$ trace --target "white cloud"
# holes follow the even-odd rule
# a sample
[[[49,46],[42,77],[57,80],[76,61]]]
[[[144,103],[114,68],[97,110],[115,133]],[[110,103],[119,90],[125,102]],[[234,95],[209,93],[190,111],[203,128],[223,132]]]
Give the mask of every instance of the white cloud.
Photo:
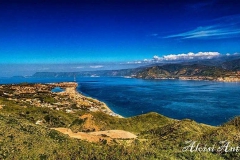
[[[75,68],[80,69],[85,67],[83,66],[77,66],[72,68]]]
[[[144,63],[151,63],[160,62],[169,61],[186,60],[203,59],[211,59],[213,58],[222,55],[218,52],[200,52],[196,53],[190,52],[189,53],[175,54],[163,55],[165,56],[160,57],[156,55],[153,56],[153,58],[148,60],[149,59],[145,59],[141,62]]]
[[[231,15],[214,19],[210,20],[209,21],[209,25],[203,26],[197,26],[194,28],[190,30],[183,32],[165,36],[161,38],[178,38],[182,39],[205,38],[219,39],[236,37],[240,37],[240,14],[234,14],[236,15]],[[202,5],[200,2],[200,6],[204,6],[206,4],[202,3]],[[196,6],[196,9],[198,5],[194,4],[194,9]]]
[[[185,60],[186,61],[190,60],[194,60],[211,59],[222,55],[218,52],[196,52],[198,53],[188,52],[190,53],[174,54],[165,55],[161,57],[157,55],[155,55],[151,58],[153,59],[145,59],[141,61],[130,61],[125,64],[143,64],[163,62],[162,63],[169,61],[181,61]]]
[[[94,66],[90,66],[90,68],[96,68],[94,69],[99,68],[103,68],[103,66],[101,65],[96,65]]]
[[[130,61],[126,63],[128,64],[138,64],[145,63],[147,59],[142,60],[144,61]]]
[[[211,59],[215,57],[220,55],[220,53],[218,52],[202,52],[194,53],[190,52],[186,54],[185,53],[181,54],[172,54],[164,56],[163,55],[163,60],[184,60],[199,59]]]
[[[237,25],[235,26],[233,26],[229,24],[230,25],[220,25],[206,26],[202,27],[202,26],[196,28],[196,29],[185,32],[172,35],[169,35],[162,38],[174,38],[178,37],[182,39],[202,38],[224,38],[235,37],[240,36],[240,30]]]
[[[156,55],[154,55],[153,58],[153,60],[157,61],[162,60],[163,60],[163,58]]]

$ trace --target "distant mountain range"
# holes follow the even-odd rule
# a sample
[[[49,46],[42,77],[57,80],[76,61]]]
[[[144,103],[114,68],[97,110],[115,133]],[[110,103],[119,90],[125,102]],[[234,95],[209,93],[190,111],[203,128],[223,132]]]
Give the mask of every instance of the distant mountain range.
[[[111,70],[93,71],[71,72],[38,72],[33,75],[33,77],[70,77],[93,76],[91,77],[98,76],[127,76],[136,78],[151,79],[168,79],[172,78],[177,79],[194,79],[192,78],[198,79],[215,80],[219,78],[224,78],[228,77],[237,78],[240,76],[240,57],[232,57],[226,58],[224,59],[220,58],[216,59],[186,62],[172,63],[164,63],[152,64],[147,66],[131,69]]]
[[[145,68],[137,68],[133,69],[129,69],[113,70],[106,70],[94,71],[90,71],[72,72],[37,72],[32,76],[35,77],[80,77],[85,76],[83,77],[88,77],[93,76],[91,77],[98,76],[118,76],[116,77],[123,76],[130,76],[139,72],[143,70]]]
[[[222,68],[229,69],[227,70],[239,71],[240,69],[240,59],[236,59],[231,61],[227,61],[223,63],[222,64]]]
[[[142,71],[138,72],[135,77],[138,78],[150,79],[154,79],[159,78],[159,79],[168,78],[178,78],[182,76],[201,76],[218,77],[224,75],[225,75],[230,71],[214,66],[209,66],[197,64],[190,65],[176,64],[166,64],[168,65],[159,66],[155,66],[147,68]]]

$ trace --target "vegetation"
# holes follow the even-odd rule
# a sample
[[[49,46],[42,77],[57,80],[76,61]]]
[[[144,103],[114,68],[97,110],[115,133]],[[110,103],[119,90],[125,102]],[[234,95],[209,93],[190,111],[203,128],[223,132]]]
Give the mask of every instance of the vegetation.
[[[101,112],[93,112],[81,111],[73,113],[68,113],[39,107],[29,106],[25,107],[18,103],[8,100],[4,98],[0,98],[0,104],[2,107],[0,114],[0,159],[90,159],[212,159],[240,159],[240,151],[236,152],[218,152],[215,150],[212,152],[182,151],[186,145],[185,141],[192,140],[200,143],[202,148],[204,144],[210,146],[214,144],[220,146],[219,142],[226,140],[230,142],[231,146],[240,146],[240,142],[239,117],[238,117],[219,127],[215,127],[197,123],[194,121],[186,119],[181,121],[171,119],[155,113],[150,113],[128,118],[119,118],[111,116]],[[78,131],[85,131],[84,125],[90,120],[94,123],[90,123],[100,130],[119,129],[129,131],[138,135],[138,139],[132,140],[113,141],[109,144],[104,141],[98,143],[94,143],[72,138],[49,128],[56,127],[69,127],[73,130]],[[39,120],[42,120],[43,124],[39,125],[34,124]],[[92,117],[82,118],[86,114]]]
[[[230,71],[219,67],[213,66],[202,65],[196,64],[191,65],[175,64],[168,64],[161,66],[157,66],[149,67],[137,73],[136,76],[138,78],[150,79],[159,78],[172,78],[187,77],[200,76],[205,77],[211,79],[209,78],[215,79],[219,77],[223,77],[231,75],[235,75],[235,72]]]

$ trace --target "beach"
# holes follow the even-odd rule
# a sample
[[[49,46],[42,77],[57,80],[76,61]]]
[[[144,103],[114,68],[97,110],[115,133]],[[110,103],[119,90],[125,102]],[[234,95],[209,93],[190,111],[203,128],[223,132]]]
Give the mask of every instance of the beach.
[[[65,87],[64,91],[57,94],[63,95],[67,95],[72,99],[79,105],[82,105],[82,102],[86,100],[91,103],[92,101],[92,104],[95,103],[99,104],[97,105],[91,105],[90,103],[91,107],[88,109],[93,112],[99,111],[105,113],[109,115],[114,116],[121,118],[123,118],[124,117],[120,115],[113,112],[105,103],[93,98],[89,97],[87,97],[79,93],[76,89],[78,85],[76,82],[64,82],[62,87]],[[66,84],[68,85],[65,85]],[[61,88],[61,85],[60,86]]]

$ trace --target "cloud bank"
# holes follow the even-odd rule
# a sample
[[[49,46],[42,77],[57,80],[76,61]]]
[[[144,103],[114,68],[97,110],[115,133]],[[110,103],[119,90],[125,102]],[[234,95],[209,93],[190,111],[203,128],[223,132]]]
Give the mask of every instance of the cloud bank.
[[[196,53],[190,52],[186,54],[185,53],[181,54],[172,54],[161,57],[155,56],[152,58],[156,61],[161,60],[169,61],[170,59],[170,61],[175,60],[185,60],[200,59],[211,59],[215,57],[220,55],[220,53],[218,52],[200,52]]]
[[[102,68],[104,67],[101,65],[93,65],[95,66],[90,66],[90,68],[95,68],[93,69]]]
[[[211,59],[217,57],[221,55],[219,52],[196,52],[198,53],[188,52],[190,53],[175,54],[165,55],[161,57],[156,55],[154,55],[152,59],[145,59],[141,61],[136,61],[128,62],[128,64],[136,64],[153,63],[159,62],[176,61],[181,61],[196,60]]]

